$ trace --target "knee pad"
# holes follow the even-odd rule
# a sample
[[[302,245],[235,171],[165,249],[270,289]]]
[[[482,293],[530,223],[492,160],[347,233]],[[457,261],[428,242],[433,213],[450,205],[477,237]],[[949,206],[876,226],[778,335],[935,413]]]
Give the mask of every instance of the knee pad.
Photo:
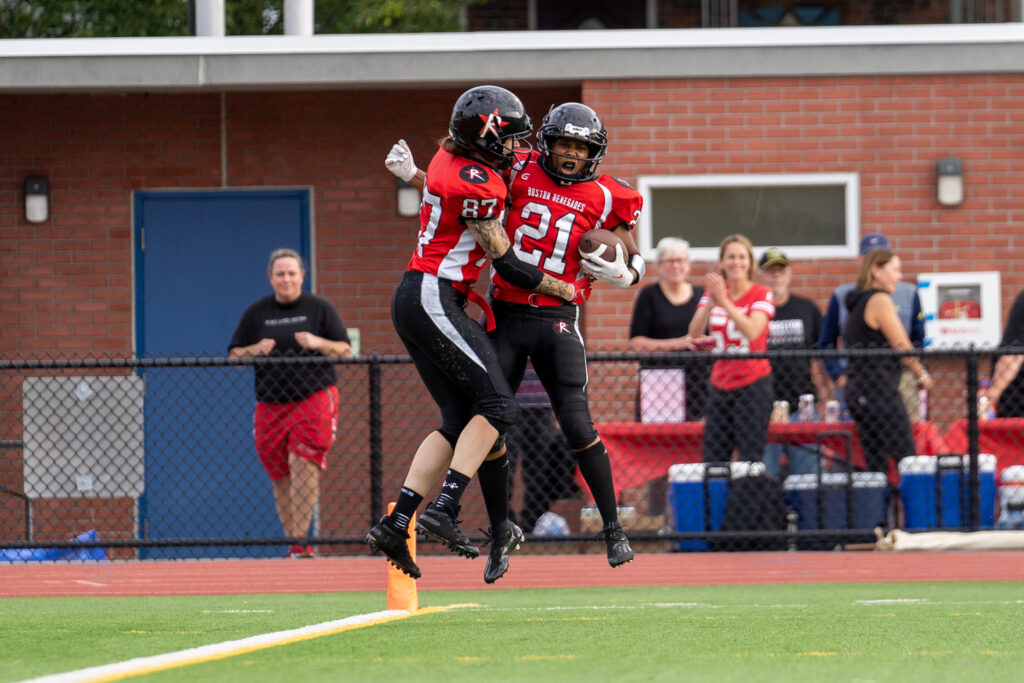
[[[495,441],[488,453],[485,461],[499,458],[505,454],[505,439],[504,435],[500,434]]]
[[[442,424],[442,426],[436,431],[449,443],[453,450],[454,450],[457,441],[462,429],[449,424]]]
[[[586,460],[606,453],[605,447],[602,441],[598,440],[597,442],[578,451],[573,451],[574,456],[578,462]]]
[[[503,398],[497,398],[481,406],[481,415],[499,432],[499,439],[503,438],[504,434],[508,431],[509,427],[519,419],[520,411],[518,403],[512,398]]]
[[[577,400],[570,400],[560,407],[559,416],[559,422],[570,448],[574,450],[584,449],[596,439],[598,435],[585,400],[579,399]]]
[[[453,449],[459,437],[469,422],[472,416],[471,407],[463,402],[453,400],[440,404],[441,424],[437,430]]]

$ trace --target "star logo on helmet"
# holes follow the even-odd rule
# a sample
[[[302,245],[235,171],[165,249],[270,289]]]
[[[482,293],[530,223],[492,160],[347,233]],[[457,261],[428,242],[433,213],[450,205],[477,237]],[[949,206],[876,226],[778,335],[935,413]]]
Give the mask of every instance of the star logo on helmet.
[[[488,133],[492,134],[496,138],[500,138],[500,128],[507,126],[509,122],[503,121],[496,107],[492,113],[486,116],[482,114],[477,115],[484,123],[479,134],[481,138],[485,137]]]

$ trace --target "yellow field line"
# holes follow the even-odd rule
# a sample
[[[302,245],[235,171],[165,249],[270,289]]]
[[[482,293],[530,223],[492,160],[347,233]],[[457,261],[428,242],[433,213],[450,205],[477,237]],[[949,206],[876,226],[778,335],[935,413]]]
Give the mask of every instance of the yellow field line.
[[[31,679],[21,683],[101,683],[120,680],[151,673],[235,656],[259,650],[321,637],[410,617],[447,611],[455,608],[473,606],[470,604],[452,604],[454,605],[421,608],[415,611],[390,610],[355,616],[314,625],[270,633],[168,653],[135,659]]]

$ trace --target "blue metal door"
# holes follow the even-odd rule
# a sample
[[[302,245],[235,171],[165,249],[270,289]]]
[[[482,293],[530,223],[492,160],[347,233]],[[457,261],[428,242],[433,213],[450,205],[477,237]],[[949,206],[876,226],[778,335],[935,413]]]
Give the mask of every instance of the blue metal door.
[[[255,300],[272,292],[265,272],[269,252],[280,247],[294,248],[309,262],[309,192],[305,190],[216,190],[208,191],[148,191],[136,193],[134,202],[136,347],[140,357],[225,357],[228,343],[243,310]],[[145,492],[139,502],[141,539],[263,537],[284,535],[274,507],[271,485],[256,456],[252,442],[253,381],[252,368],[146,368],[145,427]],[[140,557],[276,556],[282,553],[276,546],[141,549]]]

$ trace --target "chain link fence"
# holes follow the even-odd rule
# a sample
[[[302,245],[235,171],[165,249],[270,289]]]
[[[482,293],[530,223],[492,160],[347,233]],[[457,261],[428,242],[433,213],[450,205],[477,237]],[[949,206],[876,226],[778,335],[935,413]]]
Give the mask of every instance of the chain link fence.
[[[874,528],[978,530],[1008,524],[1024,490],[1024,418],[991,419],[974,399],[991,366],[992,351],[924,353],[936,386],[919,396],[912,416],[913,456],[874,473],[866,467],[863,432],[833,400],[842,394],[824,377],[813,378],[814,406],[739,406],[750,414],[734,426],[741,434],[763,436],[762,457],[745,460],[705,452],[705,416],[708,406],[707,370],[718,357],[712,354],[590,354],[589,398],[594,419],[611,456],[623,525],[638,552],[828,548],[875,541]],[[275,510],[272,486],[256,455],[253,437],[254,365],[323,363],[314,358],[268,358],[243,360],[183,356],[179,358],[17,358],[0,363],[0,561],[102,558],[282,557],[288,544]],[[340,400],[337,437],[327,456],[309,539],[323,555],[368,555],[362,538],[400,488],[416,446],[438,423],[438,412],[407,358],[374,356],[336,362]],[[519,393],[523,419],[508,433],[514,514],[529,536],[520,553],[604,552],[599,518],[537,378],[529,373]],[[794,365],[867,354],[892,359],[892,352],[777,351],[750,356],[789,360]],[[480,541],[488,522],[477,485],[463,498],[463,530]],[[441,546],[421,542],[420,553],[443,553]],[[770,414],[766,427],[755,427],[760,414]]]

